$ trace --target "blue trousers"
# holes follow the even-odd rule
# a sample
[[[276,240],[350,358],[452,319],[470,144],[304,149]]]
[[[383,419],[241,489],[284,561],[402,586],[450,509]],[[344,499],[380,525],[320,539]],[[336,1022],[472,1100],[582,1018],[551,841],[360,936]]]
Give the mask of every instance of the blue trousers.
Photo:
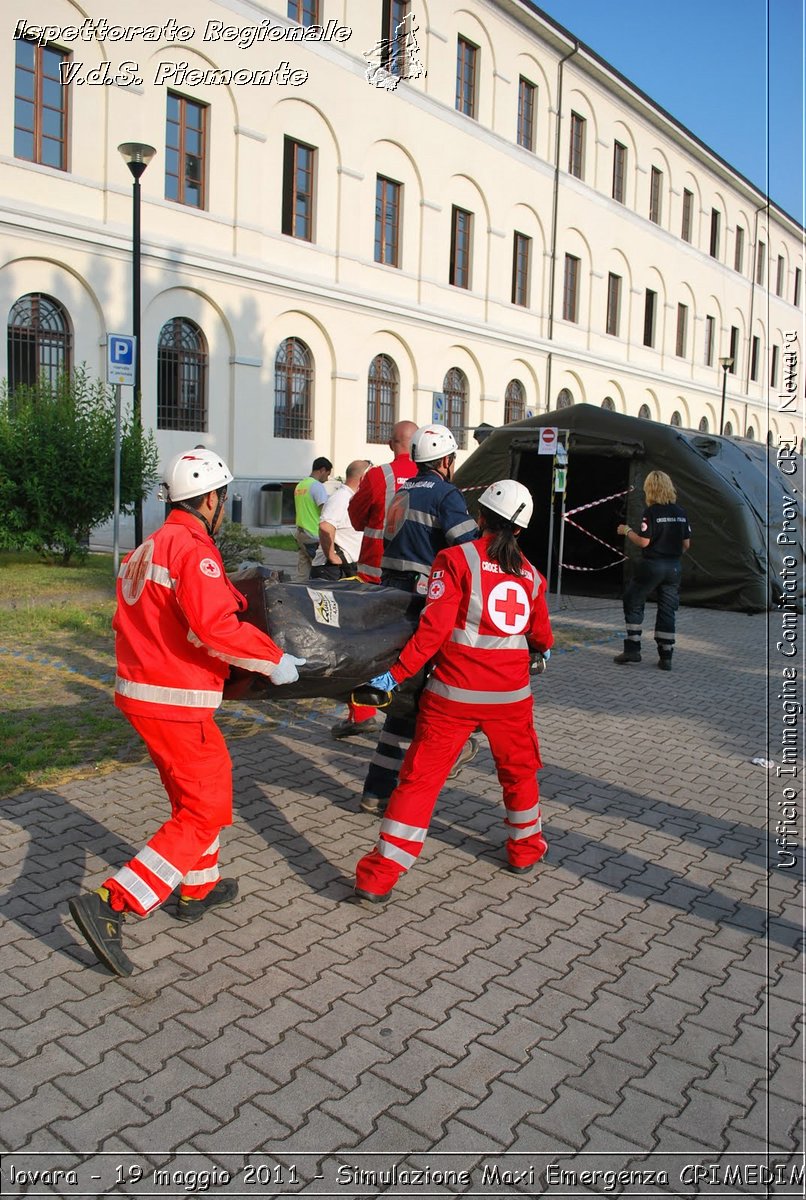
[[[679,591],[681,576],[681,563],[679,559],[648,559],[644,558],[635,563],[633,576],[624,593],[623,606],[628,641],[640,646],[646,598],[657,589],[657,610],[654,635],[660,653],[671,653],[675,640],[675,615],[679,605]]]

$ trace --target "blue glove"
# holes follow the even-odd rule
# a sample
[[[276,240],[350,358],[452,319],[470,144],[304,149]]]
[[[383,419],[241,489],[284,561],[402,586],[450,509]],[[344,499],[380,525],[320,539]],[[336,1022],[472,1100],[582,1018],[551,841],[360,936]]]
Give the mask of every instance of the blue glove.
[[[370,686],[379,690],[387,692],[392,692],[397,689],[398,684],[390,672],[387,672],[372,678],[369,682]]]

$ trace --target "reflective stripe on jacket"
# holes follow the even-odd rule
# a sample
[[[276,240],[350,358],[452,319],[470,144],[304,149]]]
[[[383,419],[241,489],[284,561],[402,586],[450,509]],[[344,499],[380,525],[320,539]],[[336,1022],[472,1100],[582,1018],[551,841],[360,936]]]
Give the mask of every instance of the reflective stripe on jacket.
[[[381,583],[381,560],[383,553],[383,532],[386,515],[395,494],[401,485],[416,474],[417,468],[409,455],[399,455],[391,463],[372,467],[365,474],[349,506],[350,520],[354,528],[363,532],[358,565],[359,577],[366,582]]]
[[[436,665],[425,689],[451,703],[479,706],[509,704],[531,697],[529,670],[529,649],[547,650],[553,641],[545,598],[545,580],[525,558],[520,575],[505,573],[487,554],[492,535],[484,534],[480,540],[444,550],[435,558],[428,585],[428,600],[415,633],[400,653],[399,660],[390,670],[398,683],[412,675],[433,657]]]
[[[436,471],[427,470],[404,483],[394,497],[387,513],[384,531],[384,549],[381,563],[383,570],[418,573],[427,577],[437,553],[449,546],[472,540],[478,533],[478,527],[468,513],[465,501],[459,490]]]
[[[246,610],[246,600],[228,580],[219,551],[200,520],[183,510],[172,510],[164,525],[122,561],[117,583],[117,609],[113,620],[117,654],[116,705],[127,713],[195,721],[219,706],[229,663],[269,676],[283,653],[267,635],[235,615]]]

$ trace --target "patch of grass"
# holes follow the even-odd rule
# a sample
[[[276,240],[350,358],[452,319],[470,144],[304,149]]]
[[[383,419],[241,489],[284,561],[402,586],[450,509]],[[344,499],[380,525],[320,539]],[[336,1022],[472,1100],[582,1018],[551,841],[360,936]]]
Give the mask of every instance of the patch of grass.
[[[20,554],[1,552],[0,557],[0,603],[5,602],[11,603],[20,601],[41,602],[43,598],[55,599],[97,589],[113,597],[114,591],[113,561],[111,556],[95,554],[89,555],[83,563],[70,564],[66,566],[45,562],[33,554]]]
[[[298,545],[294,536],[289,534],[279,534],[275,535],[260,536],[259,540],[261,544],[269,548],[292,551],[298,550]]]

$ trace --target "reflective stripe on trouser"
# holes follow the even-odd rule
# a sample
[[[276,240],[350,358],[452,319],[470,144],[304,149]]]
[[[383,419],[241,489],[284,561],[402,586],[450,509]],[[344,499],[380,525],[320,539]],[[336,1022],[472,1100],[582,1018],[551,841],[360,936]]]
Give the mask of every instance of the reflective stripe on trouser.
[[[153,836],[139,853],[103,884],[109,889],[112,907],[144,915],[162,903],[181,884],[181,894],[199,899],[212,890],[218,880],[218,837],[220,829],[232,821],[232,774],[230,757],[223,737],[211,714],[201,721],[176,721],[126,714],[129,721],[144,740],[170,800],[172,816]]]
[[[409,715],[395,715],[391,713],[386,715],[376,748],[369,765],[363,788],[363,796],[386,800],[391,796],[397,784],[401,767],[414,735],[416,717],[413,713]]]
[[[671,648],[675,643],[676,612],[679,606],[679,589],[682,571],[679,559],[641,559],[634,566],[633,576],[624,593],[623,606],[628,639],[632,641],[640,640],[640,633],[644,620],[645,601],[653,591],[657,591],[657,609],[654,636],[659,648]]]
[[[488,739],[503,792],[508,835],[506,845],[508,859],[515,867],[535,864],[545,853],[546,845],[542,832],[536,771],[542,765],[533,722],[532,698],[480,714],[457,713],[457,707],[426,692],[421,700],[416,733],[401,770],[400,783],[392,795],[382,821],[377,847],[356,864],[356,886],[376,894],[386,894],[418,858],[430,823],[436,799],[460,750],[472,732],[480,727]]]

